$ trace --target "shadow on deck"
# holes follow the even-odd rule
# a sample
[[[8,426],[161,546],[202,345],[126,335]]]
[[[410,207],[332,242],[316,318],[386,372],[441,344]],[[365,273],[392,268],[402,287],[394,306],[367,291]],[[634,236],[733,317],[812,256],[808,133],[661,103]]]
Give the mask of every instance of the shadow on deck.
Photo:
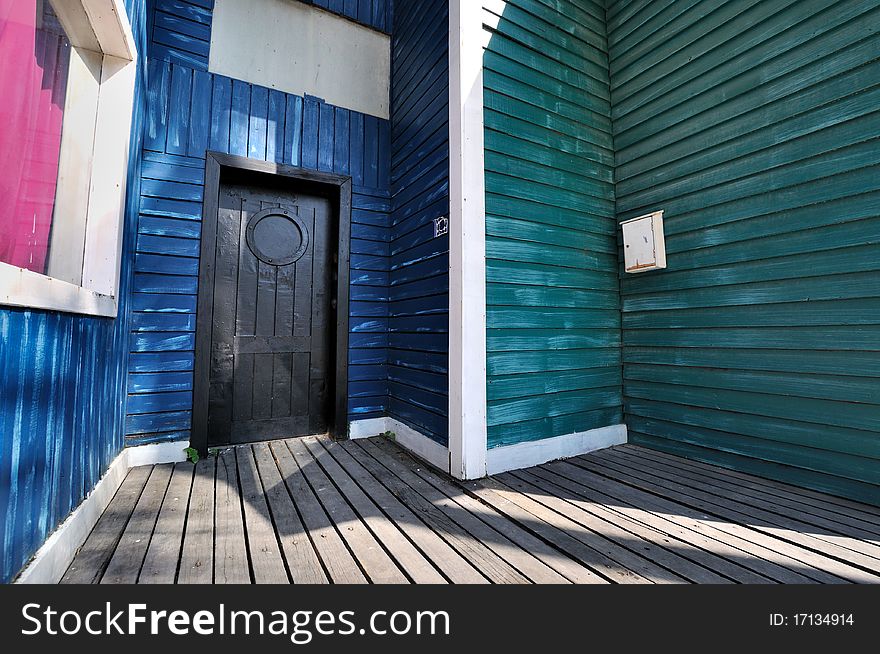
[[[307,438],[238,447],[198,463],[133,468],[63,578],[62,583],[846,583],[880,582],[880,509],[633,446],[623,446],[474,482],[460,483],[429,468],[383,438],[338,443],[322,438]]]

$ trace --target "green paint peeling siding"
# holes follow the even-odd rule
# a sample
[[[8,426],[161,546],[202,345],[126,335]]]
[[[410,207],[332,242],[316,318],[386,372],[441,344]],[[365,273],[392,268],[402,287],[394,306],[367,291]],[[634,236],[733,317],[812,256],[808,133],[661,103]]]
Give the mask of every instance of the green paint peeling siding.
[[[484,3],[484,27],[488,43],[484,53],[484,89],[486,160],[488,435],[490,447],[537,440],[621,423],[622,417],[619,291],[613,173],[610,96],[604,16],[602,4],[588,0],[511,0]]]
[[[631,441],[686,456],[880,504],[880,146],[880,6],[875,0],[674,0],[670,2],[630,2],[611,2],[607,11],[616,168],[617,211],[620,221],[659,208],[665,210],[669,269],[622,278],[625,413]]]

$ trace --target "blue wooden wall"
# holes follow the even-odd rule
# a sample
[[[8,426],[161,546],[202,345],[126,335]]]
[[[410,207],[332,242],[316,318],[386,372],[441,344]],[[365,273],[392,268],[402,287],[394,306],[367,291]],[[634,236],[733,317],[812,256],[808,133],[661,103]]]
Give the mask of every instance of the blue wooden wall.
[[[128,184],[129,189],[123,247],[119,318],[109,319],[34,310],[0,309],[0,522],[2,549],[0,553],[0,582],[9,582],[56,526],[84,499],[122,448],[128,339],[127,302],[131,273],[134,222],[138,195],[144,76],[142,67],[138,79]],[[146,53],[146,12],[143,0],[127,0],[126,5],[140,53]]]
[[[389,414],[444,445],[448,443],[448,236],[434,237],[434,218],[449,215],[448,153],[448,4],[445,0],[422,0],[400,3],[395,7],[392,43],[391,187],[392,195],[388,372]]]
[[[387,397],[388,297],[390,249],[390,127],[388,121],[330,105],[314,98],[294,96],[209,73],[178,58],[165,42],[157,42],[157,23],[155,19],[152,48],[159,56],[149,61],[149,83],[134,280],[132,284],[129,395],[125,434],[130,444],[188,439],[190,426],[199,244],[206,150],[210,150],[349,175],[353,177],[349,409],[351,420],[385,415]],[[183,5],[175,0],[156,0],[155,18],[167,7]],[[200,1],[199,17],[210,19],[209,2]]]
[[[734,468],[880,504],[880,116],[880,5],[874,0],[678,1],[663,3],[615,2],[609,5],[608,19],[618,212],[620,220],[664,208],[669,269],[625,277],[621,282],[626,422],[633,442]]]

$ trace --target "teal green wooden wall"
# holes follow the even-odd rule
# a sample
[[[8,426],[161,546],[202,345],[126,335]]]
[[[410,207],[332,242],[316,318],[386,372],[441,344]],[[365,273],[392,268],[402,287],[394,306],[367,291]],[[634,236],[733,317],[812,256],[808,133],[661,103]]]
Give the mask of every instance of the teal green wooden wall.
[[[626,0],[610,3],[607,12],[616,167],[617,211],[620,220],[658,209],[665,209],[669,269],[622,278],[625,411],[631,442],[880,504],[880,185],[880,5],[874,0],[677,0],[666,2]]]
[[[621,423],[620,323],[616,233],[612,178],[613,161],[608,66],[603,6],[590,0],[508,0],[500,16],[485,8],[484,23],[488,45],[484,54],[484,88],[486,159],[488,436],[489,448],[583,431]]]

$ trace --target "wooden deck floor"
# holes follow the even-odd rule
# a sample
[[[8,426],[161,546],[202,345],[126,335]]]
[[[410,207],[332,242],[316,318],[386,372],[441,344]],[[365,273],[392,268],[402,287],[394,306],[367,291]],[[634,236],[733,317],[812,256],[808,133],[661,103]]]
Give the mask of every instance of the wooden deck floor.
[[[476,482],[458,483],[425,467],[385,439],[335,443],[321,437],[234,448],[200,463],[133,468],[65,575],[63,583],[654,583],[875,583],[880,581],[880,509],[631,446],[624,446]]]

